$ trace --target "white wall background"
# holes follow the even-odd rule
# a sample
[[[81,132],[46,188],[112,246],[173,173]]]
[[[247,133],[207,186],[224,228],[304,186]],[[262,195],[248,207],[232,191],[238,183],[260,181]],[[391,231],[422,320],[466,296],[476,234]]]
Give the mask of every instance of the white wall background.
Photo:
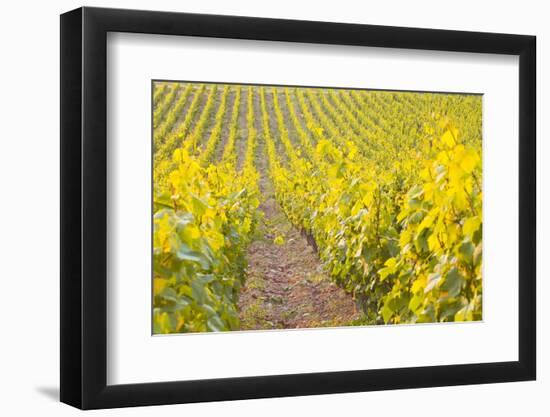
[[[78,1],[61,0],[54,3],[40,2],[8,2],[3,7],[0,27],[2,88],[0,95],[0,118],[2,122],[0,176],[3,199],[0,209],[2,277],[0,312],[4,329],[0,350],[0,409],[2,415],[77,415],[77,410],[58,403],[59,291],[59,14],[82,5]],[[349,0],[328,1],[324,0],[305,1],[285,0],[262,2],[255,0],[202,0],[198,3],[173,0],[88,1],[85,5],[286,18],[530,34],[538,36],[538,219],[538,281],[538,339],[539,361],[537,382],[291,398],[99,411],[93,415],[168,416],[186,414],[196,416],[251,416],[308,415],[329,416],[346,413],[419,416],[508,415],[546,415],[550,410],[550,367],[547,353],[550,347],[550,303],[544,301],[550,289],[547,279],[550,269],[545,257],[550,249],[550,220],[541,214],[550,210],[550,191],[546,185],[550,178],[550,166],[541,164],[550,157],[550,146],[541,139],[550,132],[543,122],[550,93],[550,87],[542,75],[548,69],[550,33],[544,2],[529,0],[518,2],[464,0],[459,2],[422,1],[360,2]]]

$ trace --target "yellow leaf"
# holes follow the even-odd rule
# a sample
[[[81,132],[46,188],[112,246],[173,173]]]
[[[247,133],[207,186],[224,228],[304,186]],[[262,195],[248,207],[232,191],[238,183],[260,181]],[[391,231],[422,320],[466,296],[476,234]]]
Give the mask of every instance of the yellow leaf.
[[[435,218],[433,215],[429,214],[427,215],[426,215],[420,224],[417,230],[417,233],[420,234],[424,229],[429,228],[430,228],[433,223],[435,219]]]
[[[474,169],[479,161],[479,157],[476,152],[472,151],[474,150],[470,150],[465,153],[465,154],[461,162],[460,163],[461,168],[467,173],[471,173]]]
[[[399,238],[400,247],[402,248],[406,247],[404,246],[409,243],[411,238],[411,232],[408,230],[406,229],[402,231]]]
[[[442,138],[441,138],[443,143],[449,148],[451,148],[455,146],[456,144],[455,138],[449,129],[443,134]]]
[[[153,292],[156,296],[158,294],[166,288],[168,281],[167,279],[158,278],[154,278],[153,283]]]
[[[448,156],[446,152],[440,152],[437,156],[437,160],[443,164],[447,164],[449,160]],[[452,140],[452,137],[451,138]]]
[[[464,235],[471,237],[479,228],[481,224],[480,218],[477,216],[467,218],[463,225],[463,231]]]
[[[394,268],[395,268],[397,262],[395,258],[392,257],[392,258],[387,259],[385,263],[383,264],[386,265],[387,267]]]
[[[412,292],[415,293],[421,290],[423,290],[426,284],[426,278],[425,276],[421,276],[413,282],[411,289]]]
[[[432,251],[433,252],[437,250],[441,247],[435,233],[432,233],[428,238],[428,246],[431,252]]]

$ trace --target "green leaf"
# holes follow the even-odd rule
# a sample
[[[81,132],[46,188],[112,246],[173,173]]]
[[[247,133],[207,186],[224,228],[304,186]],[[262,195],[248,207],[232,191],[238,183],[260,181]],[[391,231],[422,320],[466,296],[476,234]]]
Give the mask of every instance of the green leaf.
[[[208,318],[216,315],[217,313],[215,309],[209,305],[207,304],[205,304],[201,306],[202,310],[204,311]]]
[[[475,249],[475,248],[472,242],[468,240],[464,240],[460,245],[459,250],[459,256],[461,260],[470,264],[473,263],[473,256]]]
[[[418,199],[424,192],[424,190],[422,186],[420,185],[415,185],[414,187],[409,190],[408,195],[409,199]]]
[[[192,194],[191,199],[191,204],[193,212],[197,217],[198,218],[202,217],[208,207],[208,205],[198,197]]]
[[[429,251],[429,247],[427,239],[427,235],[429,231],[429,230],[425,229],[419,234],[418,234],[414,242],[416,250],[419,252],[425,252]]]
[[[414,313],[422,304],[424,299],[425,298],[420,295],[416,295],[412,297],[409,303],[409,309],[413,311]]]
[[[444,280],[440,288],[443,290],[448,291],[450,297],[455,297],[460,294],[462,287],[464,283],[464,278],[460,274],[457,268],[453,266],[445,276]]]
[[[181,244],[176,254],[178,258],[183,261],[188,261],[195,262],[200,264],[202,268],[206,270],[210,268],[211,264],[207,257],[201,253],[190,249],[187,245]]]
[[[154,202],[155,211],[157,211],[157,213],[155,213],[155,217],[163,209],[169,209],[173,210],[175,209],[174,204],[174,202],[169,194],[165,193],[159,195],[155,197]]]
[[[435,216],[431,215],[426,215],[418,227],[417,232],[419,234],[423,232],[426,229],[430,228],[433,223],[435,219]]]
[[[182,214],[175,216],[177,220],[176,223],[179,229],[184,227],[193,222],[194,218],[192,213],[182,213]]]
[[[192,294],[193,298],[198,302],[196,303],[202,304],[206,303],[208,296],[206,290],[206,286],[215,279],[213,275],[209,274],[207,275],[201,274],[197,274],[197,277],[191,282]]]
[[[482,259],[482,245],[481,243],[477,245],[474,251],[473,258],[474,265],[477,266],[481,263]]]
[[[165,299],[171,301],[176,302],[178,301],[178,297],[176,292],[173,288],[169,287],[166,287],[159,295],[159,296]]]
[[[384,320],[385,323],[389,323],[388,322],[391,318],[393,314],[393,312],[389,306],[389,302],[386,302],[382,310],[382,316]]]
[[[397,265],[397,261],[394,257],[387,259],[385,263],[385,267],[378,270],[378,274],[380,275],[380,281],[384,281],[388,276],[395,273],[396,271]]]
[[[203,285],[205,285],[214,281],[215,281],[215,276],[212,274],[197,274],[197,278],[195,281],[199,282]]]
[[[431,291],[438,283],[441,279],[441,274],[439,273],[433,273],[428,276],[428,279],[424,292],[427,293]]]
[[[440,321],[455,321],[455,316],[461,307],[461,304],[454,299],[447,298],[446,300],[455,300],[451,302],[443,301],[440,305]]]
[[[192,293],[193,299],[199,304],[204,304],[206,301],[207,296],[205,290],[205,288],[199,280],[196,280],[191,283]]]
[[[216,315],[215,315],[211,317],[210,317],[207,322],[207,326],[208,330],[213,331],[222,331],[227,330],[226,327],[220,318]]]

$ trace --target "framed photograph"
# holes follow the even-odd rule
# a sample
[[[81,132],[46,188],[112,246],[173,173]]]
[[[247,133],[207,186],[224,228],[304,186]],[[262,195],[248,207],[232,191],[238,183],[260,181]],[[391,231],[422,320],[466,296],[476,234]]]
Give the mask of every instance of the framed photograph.
[[[61,15],[61,401],[85,409],[534,380],[536,375],[535,37],[531,36],[85,7]]]

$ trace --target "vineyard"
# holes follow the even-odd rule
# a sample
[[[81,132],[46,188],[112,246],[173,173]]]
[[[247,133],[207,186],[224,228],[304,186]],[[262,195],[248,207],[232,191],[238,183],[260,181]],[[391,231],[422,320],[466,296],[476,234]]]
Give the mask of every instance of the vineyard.
[[[482,98],[476,95],[161,82],[154,82],[152,94],[153,144],[153,333],[169,333],[482,320]]]

